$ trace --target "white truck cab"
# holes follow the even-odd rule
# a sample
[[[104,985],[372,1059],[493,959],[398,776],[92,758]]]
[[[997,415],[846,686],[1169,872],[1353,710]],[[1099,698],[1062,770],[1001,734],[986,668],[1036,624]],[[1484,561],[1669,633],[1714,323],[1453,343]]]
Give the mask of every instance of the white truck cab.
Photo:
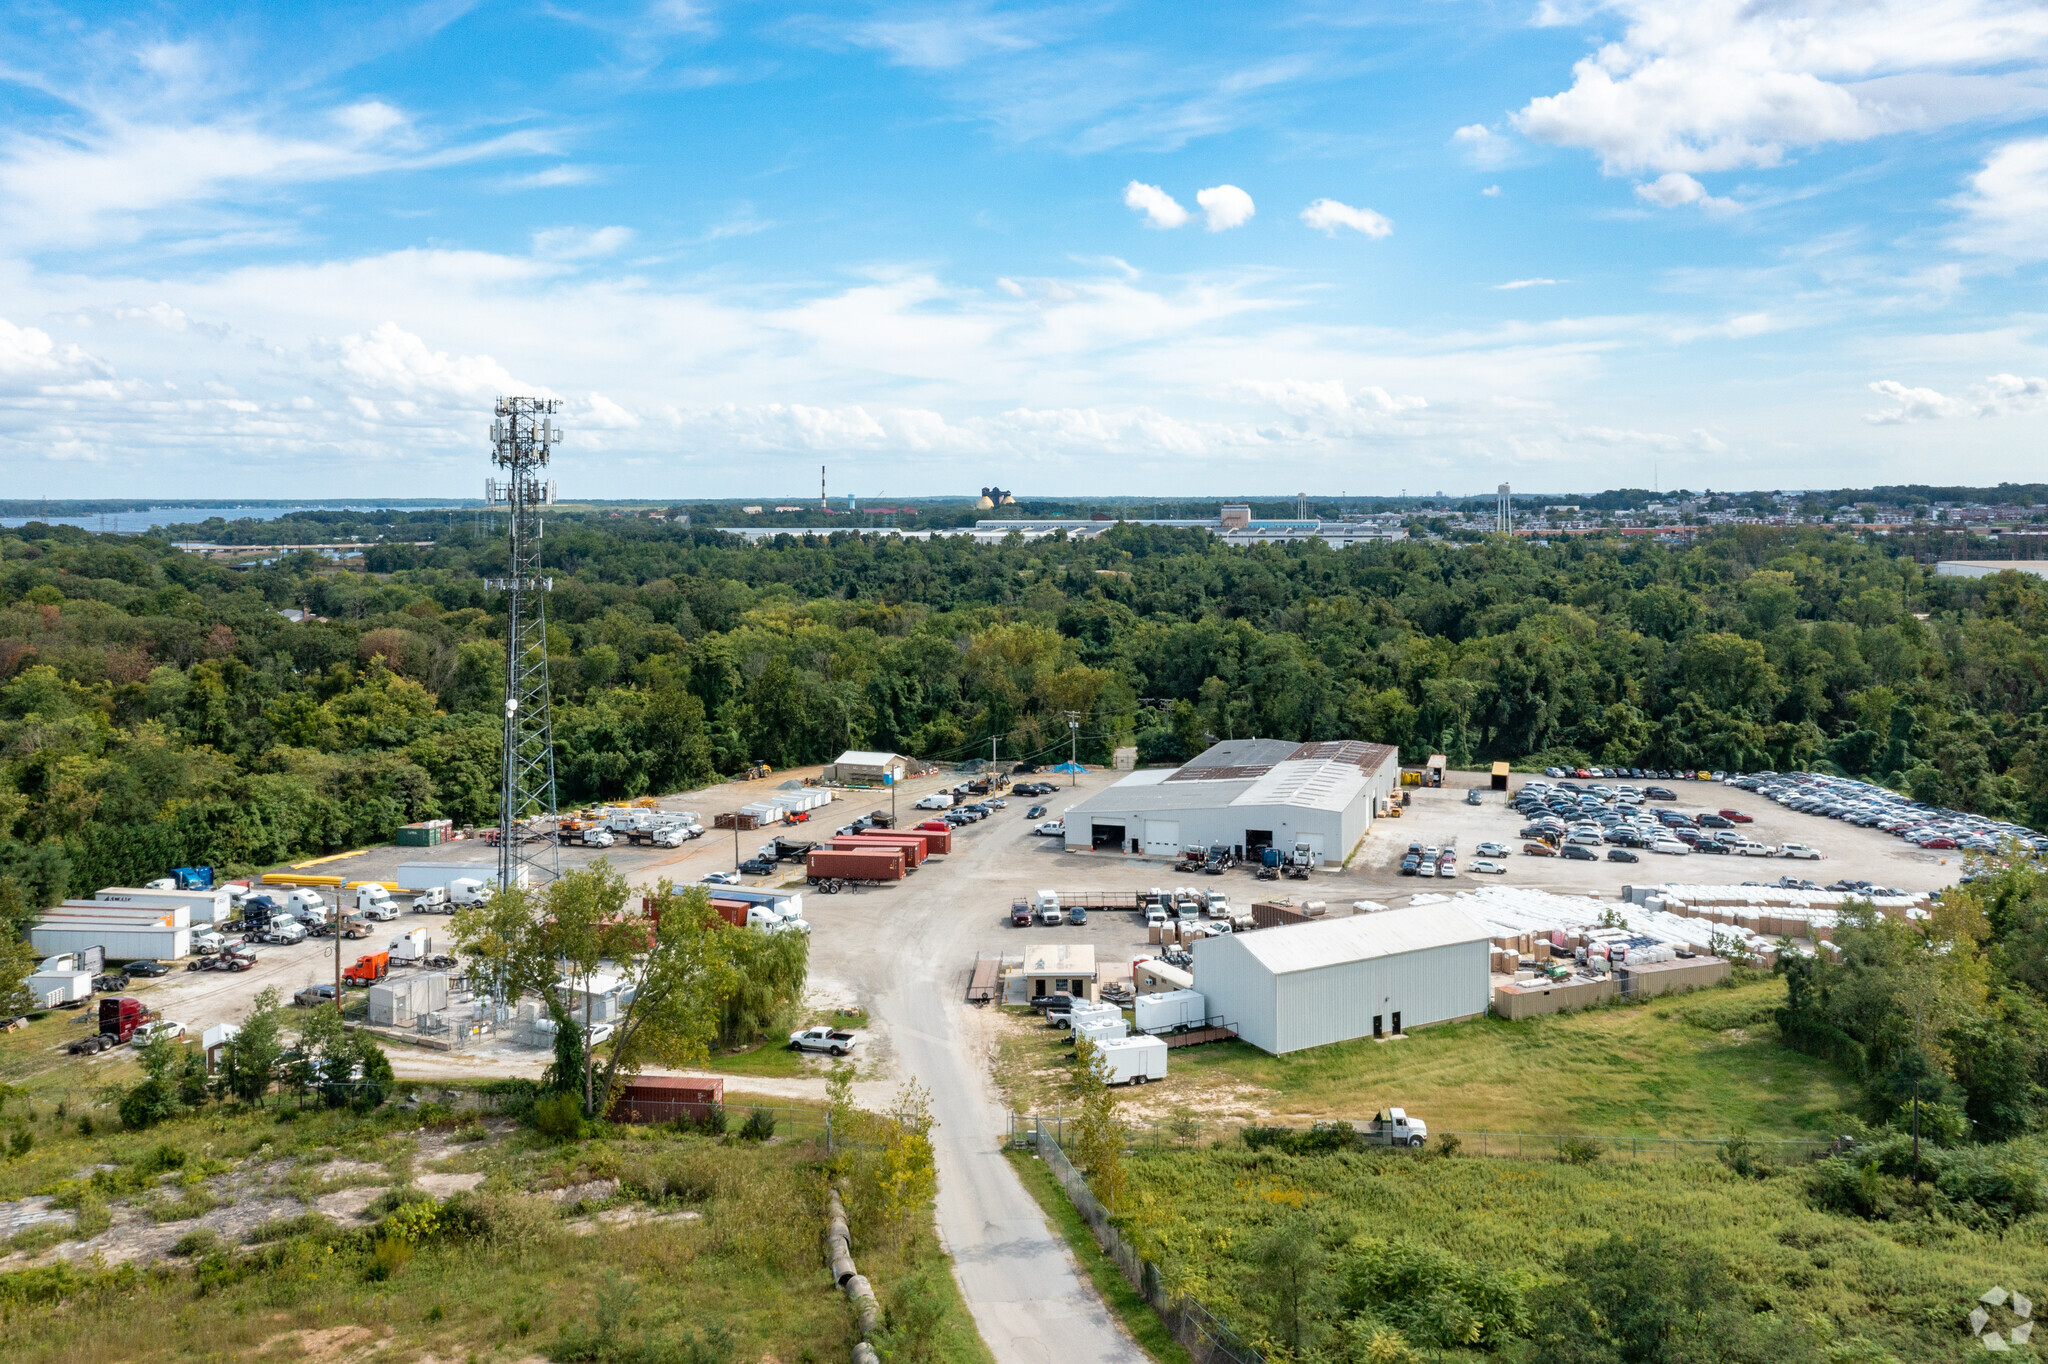
[[[1399,1147],[1421,1148],[1427,1141],[1427,1124],[1419,1118],[1412,1118],[1401,1108],[1384,1108],[1369,1122],[1366,1133],[1369,1144]]]
[[[472,878],[457,878],[448,883],[447,890],[450,903],[459,908],[482,906],[490,899],[490,888],[483,880]]]
[[[397,918],[399,912],[396,902],[388,888],[378,883],[364,883],[353,888],[355,911],[382,922]]]

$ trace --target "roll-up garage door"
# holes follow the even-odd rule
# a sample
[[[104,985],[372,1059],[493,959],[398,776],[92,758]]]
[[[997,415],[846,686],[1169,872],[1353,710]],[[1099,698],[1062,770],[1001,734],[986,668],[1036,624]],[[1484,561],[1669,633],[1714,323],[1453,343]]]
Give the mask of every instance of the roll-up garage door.
[[[1180,829],[1177,821],[1160,821],[1146,820],[1144,827],[1144,850],[1149,855],[1176,856],[1180,850]]]

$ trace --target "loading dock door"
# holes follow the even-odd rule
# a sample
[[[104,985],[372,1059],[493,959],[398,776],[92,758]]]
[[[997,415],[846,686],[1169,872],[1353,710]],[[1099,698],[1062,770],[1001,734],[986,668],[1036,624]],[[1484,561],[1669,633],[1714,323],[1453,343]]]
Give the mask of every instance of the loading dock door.
[[[1248,830],[1244,834],[1245,855],[1249,857],[1254,855],[1256,850],[1273,845],[1273,833],[1269,830]]]
[[[1175,856],[1181,850],[1179,821],[1161,821],[1147,820],[1144,826],[1144,852],[1149,855]]]
[[[1125,825],[1093,824],[1091,844],[1094,850],[1106,849],[1121,852],[1125,839]]]

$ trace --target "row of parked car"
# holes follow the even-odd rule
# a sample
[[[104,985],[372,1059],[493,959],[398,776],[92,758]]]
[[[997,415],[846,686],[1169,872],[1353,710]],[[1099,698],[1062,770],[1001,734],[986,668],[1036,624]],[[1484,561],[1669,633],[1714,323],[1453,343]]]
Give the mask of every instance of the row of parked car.
[[[1528,821],[1520,831],[1526,855],[1559,857],[1569,860],[1600,860],[1603,847],[1608,861],[1627,863],[1639,861],[1638,851],[1677,856],[1698,853],[1819,860],[1820,852],[1796,841],[1774,847],[1753,839],[1739,827],[1753,822],[1752,817],[1734,808],[1692,814],[1670,809],[1647,809],[1645,802],[1676,798],[1662,788],[1598,785],[1582,789],[1570,781],[1530,783],[1517,792],[1509,807]]]
[[[1926,804],[1865,781],[1824,775],[1819,773],[1764,773],[1735,775],[1728,784],[1755,792],[1788,809],[1889,832],[1923,849],[1992,852],[2011,839],[2034,853],[2048,853],[2048,836],[2014,823]]]
[[[1693,780],[1719,782],[1727,779],[1727,773],[1719,771],[1652,770],[1648,769],[1587,767],[1573,768],[1551,767],[1545,769],[1545,776],[1554,780],[1565,779],[1591,780],[1596,779],[1613,779],[1655,781]]]

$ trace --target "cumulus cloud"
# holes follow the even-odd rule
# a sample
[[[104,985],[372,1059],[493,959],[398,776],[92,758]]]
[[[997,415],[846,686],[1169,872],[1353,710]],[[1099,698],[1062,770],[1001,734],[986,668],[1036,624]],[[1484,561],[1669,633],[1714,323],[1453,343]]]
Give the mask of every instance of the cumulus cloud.
[[[2048,136],[2012,141],[1995,150],[1980,170],[1969,178],[1969,190],[1955,202],[1965,217],[1955,243],[1967,250],[2031,260],[2048,256]]]
[[[1352,229],[1374,239],[1383,239],[1392,234],[1393,225],[1386,217],[1369,208],[1353,207],[1332,199],[1325,198],[1314,201],[1298,215],[1305,225],[1334,237],[1340,228]]]
[[[1190,219],[1187,210],[1161,188],[1134,180],[1126,186],[1123,200],[1126,206],[1145,215],[1147,226],[1162,229],[1174,229],[1183,225]]]
[[[431,349],[423,339],[388,320],[365,335],[348,335],[339,341],[339,366],[348,376],[372,386],[406,395],[475,403],[504,392],[521,391],[512,376],[489,355],[455,355]],[[357,400],[367,420],[376,420],[375,409],[367,400]]]
[[[1969,387],[1966,396],[1954,396],[1926,387],[1910,387],[1891,379],[1869,383],[1869,389],[1894,405],[1865,414],[1871,424],[1892,425],[1963,416],[1990,417],[2033,411],[2048,405],[2048,379],[2000,373]]]
[[[1509,140],[1497,134],[1484,124],[1473,124],[1457,128],[1452,135],[1453,141],[1473,165],[1482,168],[1494,168],[1505,164],[1511,157],[1511,146]]]
[[[1291,417],[1314,420],[1347,432],[1379,424],[1378,419],[1428,408],[1427,400],[1418,395],[1397,395],[1378,385],[1359,386],[1355,392],[1340,380],[1243,380],[1227,386],[1227,391],[1268,404]]]
[[[1249,194],[1234,185],[1225,184],[1199,191],[1195,199],[1206,215],[1206,229],[1213,233],[1232,229],[1249,221],[1255,214],[1254,202]]]
[[[622,226],[608,226],[599,229],[559,228],[538,231],[533,234],[533,254],[537,257],[556,260],[574,260],[605,256],[613,253],[633,239],[634,231]]]
[[[1531,139],[1592,150],[1609,174],[1676,171],[1703,172],[1780,164],[1789,149],[1865,139],[1895,131],[2040,110],[2038,63],[2048,52],[2048,9],[2004,0],[1817,0],[1801,5],[1757,4],[1742,0],[1597,0],[1568,14],[1552,6],[1549,22],[1625,21],[1624,35],[1574,64],[1571,89],[1531,100],[1512,120]]]
[[[1666,173],[1649,183],[1638,183],[1635,187],[1636,197],[1664,209],[1693,204],[1708,212],[1727,213],[1740,211],[1742,205],[1731,199],[1712,196],[1698,180],[1686,173],[1674,171]]]

